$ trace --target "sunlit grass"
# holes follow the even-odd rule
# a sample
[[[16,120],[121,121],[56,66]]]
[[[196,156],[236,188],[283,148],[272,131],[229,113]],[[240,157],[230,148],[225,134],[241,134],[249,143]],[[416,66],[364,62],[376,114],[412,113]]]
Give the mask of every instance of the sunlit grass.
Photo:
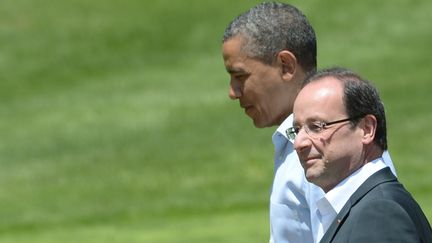
[[[91,1],[51,2],[47,1],[5,0],[0,9],[0,131],[0,242],[262,242],[268,239],[268,199],[273,171],[271,136],[274,129],[256,130],[237,104],[228,99],[227,86],[229,81],[224,69],[220,52],[220,43],[223,30],[232,18],[259,1],[245,2],[160,1],[146,2],[130,0],[121,2]],[[353,68],[377,84],[387,108],[390,150],[401,180],[420,203],[428,217],[432,219],[432,209],[429,202],[432,194],[429,159],[432,155],[429,125],[431,120],[428,76],[430,63],[427,48],[432,37],[425,24],[430,22],[428,13],[432,6],[427,0],[411,6],[399,1],[389,6],[373,6],[368,2],[356,2],[356,9],[343,1],[332,3],[296,1],[298,5],[309,16],[318,33],[320,67],[337,64]],[[409,15],[404,11],[411,7]]]

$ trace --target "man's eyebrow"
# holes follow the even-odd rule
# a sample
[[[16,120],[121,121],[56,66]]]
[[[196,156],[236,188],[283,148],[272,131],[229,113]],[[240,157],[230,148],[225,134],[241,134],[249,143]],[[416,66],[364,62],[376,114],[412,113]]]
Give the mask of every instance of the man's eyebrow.
[[[310,117],[305,120],[304,123],[311,123],[315,122],[319,121],[317,122],[322,122],[322,119],[318,117],[317,117],[313,116],[315,117]],[[300,122],[295,120],[294,119],[292,125],[295,126],[299,126],[300,124]]]
[[[245,73],[246,73],[246,71],[240,68],[231,67],[226,69],[228,73],[232,74]]]

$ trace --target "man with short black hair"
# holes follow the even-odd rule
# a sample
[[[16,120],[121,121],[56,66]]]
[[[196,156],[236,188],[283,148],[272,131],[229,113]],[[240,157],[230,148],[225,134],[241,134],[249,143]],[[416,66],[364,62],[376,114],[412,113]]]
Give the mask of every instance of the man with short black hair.
[[[383,104],[376,89],[370,83],[351,71],[343,68],[333,68],[321,71],[309,78],[295,100],[293,111],[294,115],[293,127],[287,130],[289,137],[295,139],[294,146],[308,181],[322,188],[326,194],[316,202],[320,215],[319,219],[320,231],[316,240],[322,242],[432,242],[432,231],[427,219],[419,206],[393,174],[383,160],[382,155],[387,148],[386,119]]]

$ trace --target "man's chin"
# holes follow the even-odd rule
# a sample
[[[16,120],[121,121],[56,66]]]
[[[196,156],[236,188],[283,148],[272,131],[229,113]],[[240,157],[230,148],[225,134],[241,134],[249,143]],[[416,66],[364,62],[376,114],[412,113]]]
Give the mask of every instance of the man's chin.
[[[254,125],[257,128],[262,128],[271,127],[271,125],[269,125],[269,124],[259,120],[255,119],[252,118]]]
[[[318,184],[319,178],[317,178],[315,174],[311,174],[306,172],[305,175],[306,178],[308,182],[312,183],[318,186],[319,182]]]
[[[256,115],[258,114],[256,113],[248,112],[247,115],[251,118],[253,122],[255,127],[258,128],[266,128],[271,127],[276,125],[278,124],[274,124],[270,121],[264,117]]]

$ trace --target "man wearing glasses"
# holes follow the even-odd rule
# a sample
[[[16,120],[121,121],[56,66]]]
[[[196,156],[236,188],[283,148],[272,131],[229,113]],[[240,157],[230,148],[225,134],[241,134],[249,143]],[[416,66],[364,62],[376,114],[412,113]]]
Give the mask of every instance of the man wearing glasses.
[[[317,241],[328,242],[432,242],[432,233],[430,225],[420,207],[393,174],[382,158],[383,151],[387,150],[386,123],[384,107],[375,88],[367,81],[347,69],[335,68],[321,71],[309,78],[295,100],[293,111],[294,115],[293,127],[287,130],[287,135],[295,141],[294,146],[304,170],[307,180],[323,189],[325,195],[316,202],[318,210],[319,230]]]

